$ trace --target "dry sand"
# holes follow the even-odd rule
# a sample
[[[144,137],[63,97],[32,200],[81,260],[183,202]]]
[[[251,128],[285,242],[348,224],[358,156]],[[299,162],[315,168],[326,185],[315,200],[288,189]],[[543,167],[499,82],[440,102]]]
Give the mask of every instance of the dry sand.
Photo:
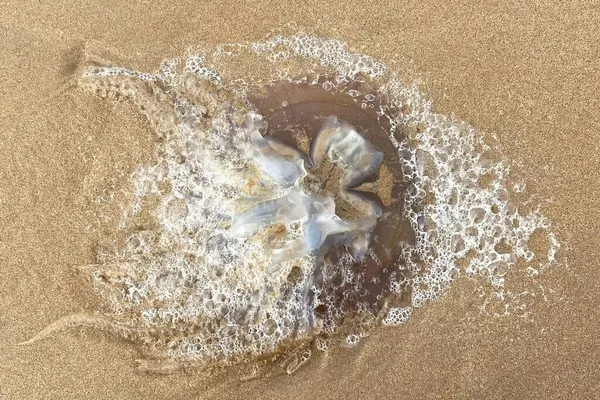
[[[600,103],[600,12],[598,2],[526,2],[346,1],[330,8],[313,1],[270,2],[266,0],[221,2],[79,1],[42,2],[0,1],[0,79],[0,228],[0,399],[50,399],[351,398],[545,398],[600,399],[599,269],[600,199]],[[358,350],[342,352],[327,359],[327,366],[311,364],[294,375],[242,383],[230,378],[208,385],[196,375],[155,376],[138,373],[132,366],[137,353],[134,345],[101,334],[67,332],[23,348],[16,345],[66,313],[97,309],[96,299],[85,281],[71,267],[93,262],[93,246],[114,236],[115,220],[102,220],[117,205],[110,201],[96,205],[86,193],[109,198],[126,188],[132,168],[152,157],[152,131],[132,107],[105,102],[69,86],[83,50],[89,48],[113,61],[151,72],[163,57],[182,55],[190,45],[257,39],[293,20],[321,35],[346,39],[351,46],[390,63],[397,60],[419,73],[439,112],[456,115],[485,132],[498,134],[506,155],[520,163],[531,193],[553,201],[542,206],[568,245],[569,268],[557,267],[538,279],[543,286],[555,291],[545,301],[538,296],[529,304],[533,319],[480,317],[473,284],[467,281],[453,286],[439,301],[414,313],[411,322],[397,329],[378,329]]]

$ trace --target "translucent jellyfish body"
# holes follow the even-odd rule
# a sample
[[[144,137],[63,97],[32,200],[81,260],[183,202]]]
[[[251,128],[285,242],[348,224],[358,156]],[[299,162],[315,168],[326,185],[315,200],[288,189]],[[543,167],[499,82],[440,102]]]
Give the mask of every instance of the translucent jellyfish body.
[[[376,171],[383,159],[383,155],[351,125],[332,116],[328,117],[313,142],[310,164],[311,168],[318,168],[326,156],[343,171],[339,185],[342,198],[364,215],[361,219],[349,221],[341,219],[335,212],[335,202],[333,198],[321,194],[306,192],[310,190],[302,180],[307,174],[303,166],[307,157],[296,148],[282,141],[266,140],[259,132],[256,121],[260,121],[260,127],[266,128],[267,123],[254,114],[250,114],[247,118],[254,160],[262,172],[272,179],[282,190],[294,186],[285,196],[275,199],[261,202],[234,216],[232,224],[228,232],[230,236],[246,237],[267,226],[278,223],[289,223],[301,220],[301,237],[279,244],[277,248],[273,248],[271,261],[276,262],[286,261],[313,254],[321,260],[331,247],[348,246],[352,248],[352,256],[362,260],[365,256],[369,237],[382,213],[376,202],[346,187],[360,185]]]

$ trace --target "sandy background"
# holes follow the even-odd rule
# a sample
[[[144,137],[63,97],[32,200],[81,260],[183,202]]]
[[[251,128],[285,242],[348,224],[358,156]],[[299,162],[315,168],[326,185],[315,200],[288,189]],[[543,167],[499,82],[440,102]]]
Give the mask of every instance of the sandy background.
[[[83,1],[40,2],[0,1],[0,253],[0,399],[48,399],[345,398],[521,398],[600,398],[600,293],[598,251],[600,196],[600,103],[600,10],[597,2],[524,2],[346,1],[332,8],[308,0],[288,2],[246,1],[217,2]],[[139,373],[132,367],[138,351],[131,344],[93,333],[64,333],[26,348],[14,346],[61,316],[99,307],[87,284],[71,267],[93,262],[93,247],[114,234],[115,221],[101,219],[117,206],[113,200],[127,186],[132,167],[152,158],[152,131],[132,107],[102,101],[69,86],[83,53],[89,51],[140,70],[154,70],[163,57],[182,55],[190,45],[261,39],[272,29],[294,20],[322,35],[343,38],[353,47],[388,62],[399,59],[419,73],[438,111],[458,116],[485,132],[498,134],[506,155],[521,163],[530,191],[551,202],[543,207],[568,245],[569,268],[556,268],[537,280],[553,292],[546,302],[539,296],[531,301],[532,321],[517,318],[495,319],[480,317],[472,283],[465,281],[454,286],[440,301],[416,312],[408,325],[395,329],[380,329],[355,352],[343,351],[327,359],[324,366],[313,363],[293,376],[241,383],[232,378],[210,385],[195,375],[154,376]],[[93,202],[100,196],[107,202]]]

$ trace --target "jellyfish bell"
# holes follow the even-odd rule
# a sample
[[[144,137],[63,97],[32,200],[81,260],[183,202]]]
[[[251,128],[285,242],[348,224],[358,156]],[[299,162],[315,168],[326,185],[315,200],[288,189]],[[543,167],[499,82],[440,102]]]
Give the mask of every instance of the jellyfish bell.
[[[249,98],[268,125],[265,136],[298,148],[308,155],[311,164],[305,163],[308,175],[302,180],[307,188],[333,199],[338,220],[323,221],[323,216],[317,214],[305,224],[304,238],[311,244],[303,246],[297,241],[289,246],[299,254],[306,254],[307,249],[319,249],[324,268],[319,270],[323,275],[317,316],[330,322],[332,314],[356,311],[366,303],[374,316],[380,312],[388,295],[391,280],[401,281],[408,272],[404,271],[400,243],[414,242],[414,236],[409,222],[403,218],[403,193],[407,183],[400,167],[399,155],[390,138],[390,124],[377,111],[386,105],[386,98],[370,83],[348,78],[340,85],[326,85],[337,80],[333,77],[322,76],[314,79],[298,79],[274,82],[250,94]],[[348,91],[362,92],[374,107],[364,107]],[[293,253],[278,249],[277,254],[279,260],[287,259]],[[345,282],[343,277],[348,275],[349,270],[357,282]],[[398,295],[409,297],[408,293]]]

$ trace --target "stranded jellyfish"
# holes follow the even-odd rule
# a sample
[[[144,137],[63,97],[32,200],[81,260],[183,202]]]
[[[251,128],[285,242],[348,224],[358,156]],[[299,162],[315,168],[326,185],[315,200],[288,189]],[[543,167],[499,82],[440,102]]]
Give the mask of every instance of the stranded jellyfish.
[[[69,315],[48,326],[26,344],[71,326],[101,329],[141,344],[145,355],[138,365],[148,371],[169,372],[184,368],[206,368],[229,365],[282,366],[289,374],[308,361],[316,349],[323,350],[337,343],[352,346],[379,324],[396,325],[407,320],[414,308],[440,296],[459,273],[484,277],[502,294],[505,273],[520,257],[529,262],[533,256],[526,242],[533,232],[550,226],[539,212],[520,216],[509,200],[507,164],[484,159],[478,149],[487,147],[470,126],[432,111],[431,106],[414,87],[404,86],[394,74],[383,78],[386,66],[364,55],[350,53],[343,42],[303,35],[296,35],[191,54],[183,65],[177,60],[164,60],[158,72],[149,74],[116,67],[90,66],[79,79],[82,87],[103,98],[131,101],[146,118],[156,134],[156,161],[151,165],[138,167],[132,176],[132,196],[120,223],[126,237],[119,248],[98,252],[95,263],[79,268],[91,276],[92,284],[107,306],[100,312]],[[251,80],[249,71],[226,70],[237,63],[227,61],[239,55],[269,60],[276,74]],[[549,232],[548,264],[553,264],[559,241]],[[512,246],[511,252],[496,252],[499,243]],[[482,176],[494,183],[480,186]],[[286,63],[293,58],[301,64]]]

